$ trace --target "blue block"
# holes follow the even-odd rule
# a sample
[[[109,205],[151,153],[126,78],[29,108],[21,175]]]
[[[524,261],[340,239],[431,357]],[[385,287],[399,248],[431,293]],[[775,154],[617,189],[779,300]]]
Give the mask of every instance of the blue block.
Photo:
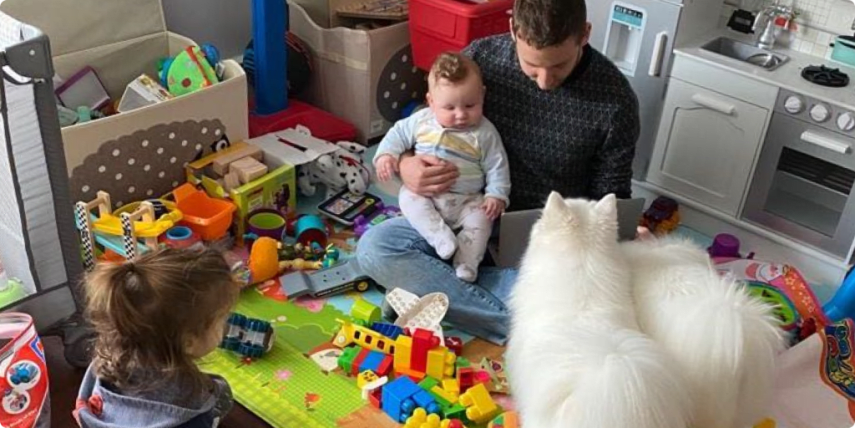
[[[417,406],[412,397],[420,392],[424,392],[421,388],[410,379],[406,377],[400,377],[389,383],[382,388],[382,408],[392,419],[403,423],[412,413]]]
[[[380,365],[385,355],[385,354],[375,351],[370,351],[363,360],[359,367],[359,371],[360,373],[366,370],[370,370],[377,373]]]
[[[371,329],[378,332],[387,337],[393,340],[397,339],[398,336],[403,333],[403,329],[400,327],[392,324],[375,322],[371,327]]]
[[[431,394],[423,390],[419,390],[413,397],[414,400],[418,407],[424,408],[428,414],[439,414],[441,409],[439,405]]]

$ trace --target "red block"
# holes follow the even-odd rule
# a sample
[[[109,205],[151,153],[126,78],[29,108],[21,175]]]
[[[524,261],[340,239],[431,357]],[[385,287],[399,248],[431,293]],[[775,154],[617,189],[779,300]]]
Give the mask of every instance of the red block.
[[[390,355],[385,355],[383,359],[379,365],[376,373],[378,377],[381,377],[389,375],[393,367],[393,357]]]
[[[351,370],[351,375],[355,376],[359,374],[359,368],[362,364],[363,361],[369,353],[369,350],[362,348],[354,360]]]
[[[423,329],[416,329],[413,334],[410,369],[423,373],[426,371],[427,357],[427,352],[439,345],[439,338],[435,336],[431,331]]]
[[[453,336],[445,337],[445,346],[450,350],[455,353],[455,355],[459,356],[462,354],[463,344],[462,339],[458,337]]]
[[[465,367],[463,368],[458,368],[457,373],[457,378],[459,385],[461,394],[466,391],[475,384],[475,372],[473,368],[469,367]]]
[[[379,409],[381,408],[382,388],[377,388],[370,393],[368,399],[370,404],[374,407]]]

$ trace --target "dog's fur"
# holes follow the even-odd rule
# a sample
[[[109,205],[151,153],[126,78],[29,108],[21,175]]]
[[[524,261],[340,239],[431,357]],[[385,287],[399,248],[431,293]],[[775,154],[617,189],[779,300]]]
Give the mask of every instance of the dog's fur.
[[[672,369],[673,363],[659,345],[640,332],[633,307],[629,270],[617,243],[618,229],[615,197],[611,194],[599,202],[565,201],[554,191],[550,196],[540,220],[535,224],[511,302],[513,326],[507,352],[507,366],[513,394],[525,426],[533,428],[684,428],[689,425],[691,404],[688,392],[682,380]]]
[[[729,277],[722,277],[715,271],[707,254],[700,247],[686,240],[665,238],[624,244],[620,246],[630,264],[638,319],[641,329],[667,350],[691,392],[693,425],[700,428],[742,428],[752,426],[764,417],[773,387],[775,357],[784,347],[783,333],[769,306],[750,296],[741,284]]]

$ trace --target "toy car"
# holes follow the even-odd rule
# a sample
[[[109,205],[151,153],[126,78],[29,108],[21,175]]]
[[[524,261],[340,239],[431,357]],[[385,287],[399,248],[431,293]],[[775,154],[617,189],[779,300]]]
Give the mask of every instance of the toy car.
[[[364,292],[372,285],[376,283],[361,271],[355,259],[343,260],[330,267],[311,272],[296,271],[280,277],[281,290],[290,299],[305,295],[309,295],[316,298],[345,292],[353,290]]]
[[[265,321],[249,318],[241,314],[233,313],[229,317],[227,323],[227,328],[220,346],[221,348],[235,352],[247,358],[258,358],[267,352],[272,348],[274,340],[274,331],[269,323]]]

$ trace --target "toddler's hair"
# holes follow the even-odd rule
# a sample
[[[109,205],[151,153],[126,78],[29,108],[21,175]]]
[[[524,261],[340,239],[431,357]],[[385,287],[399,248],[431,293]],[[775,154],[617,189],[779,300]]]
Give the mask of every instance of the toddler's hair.
[[[228,265],[220,252],[210,249],[197,250],[189,249],[182,250],[166,249],[141,256],[135,260],[121,263],[102,263],[86,277],[87,315],[97,334],[93,358],[94,367],[99,377],[125,391],[152,391],[169,382],[190,382],[193,388],[206,388],[209,384],[208,377],[200,372],[188,352],[188,346],[194,341],[210,337],[212,330],[225,327],[216,324],[226,316],[236,301],[239,291]]]
[[[453,52],[444,52],[437,57],[432,65],[429,74],[429,84],[432,86],[441,80],[445,80],[453,84],[459,83],[466,80],[472,73],[481,81],[481,72],[480,68],[476,62],[470,58],[462,54]]]

